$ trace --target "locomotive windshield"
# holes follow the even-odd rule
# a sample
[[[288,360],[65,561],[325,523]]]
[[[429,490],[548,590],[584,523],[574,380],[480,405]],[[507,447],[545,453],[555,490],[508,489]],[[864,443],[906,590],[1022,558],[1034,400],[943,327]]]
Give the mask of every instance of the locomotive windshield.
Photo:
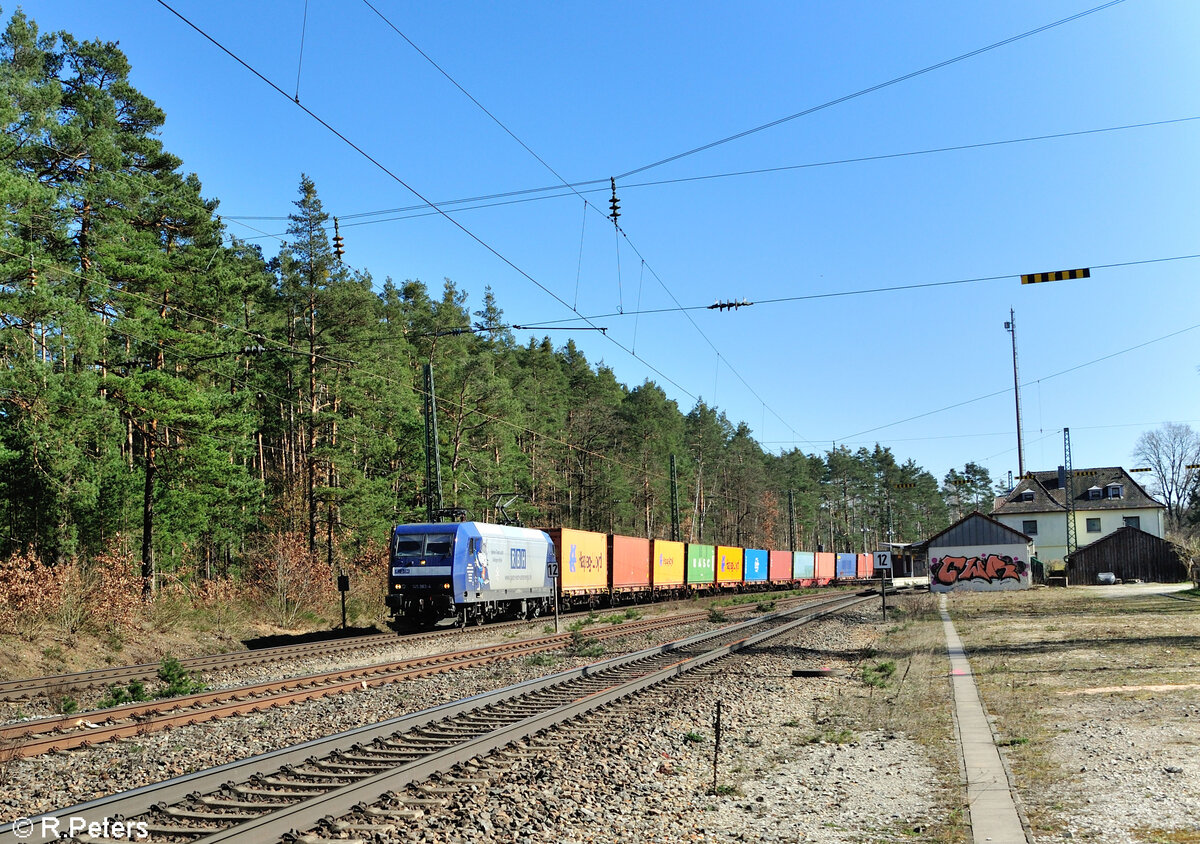
[[[448,556],[453,553],[454,539],[454,534],[398,534],[395,538],[393,552],[397,558],[422,558],[432,556]]]

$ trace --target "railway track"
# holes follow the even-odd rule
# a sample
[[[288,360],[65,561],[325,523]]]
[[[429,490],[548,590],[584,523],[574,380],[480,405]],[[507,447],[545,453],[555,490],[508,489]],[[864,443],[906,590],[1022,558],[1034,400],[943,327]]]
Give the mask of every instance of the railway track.
[[[151,840],[230,842],[373,840],[377,834],[393,837],[420,816],[423,804],[440,802],[435,787],[416,797],[404,794],[404,789],[470,760],[524,741],[510,753],[536,755],[540,748],[527,742],[543,731],[680,676],[815,619],[873,599],[861,596],[841,596],[770,614],[699,635],[354,730],[43,815],[22,826],[0,825],[0,843],[44,839],[43,830],[63,832],[119,821],[125,829],[150,835]]]
[[[560,649],[572,641],[572,633],[566,633],[331,672],[316,673],[298,677],[147,702],[133,703],[80,715],[56,716],[19,722],[0,727],[0,743],[6,758],[28,758],[55,751],[62,751],[181,726],[252,713],[314,699]],[[605,640],[706,620],[710,614],[700,611],[630,622],[588,632],[588,639]],[[748,614],[755,606],[749,604],[729,610]],[[810,602],[814,599],[796,598],[784,602]]]
[[[390,633],[303,643],[185,658],[179,660],[180,666],[191,675],[201,675],[234,668],[283,662],[348,653],[405,642],[451,637],[462,632],[460,627],[404,634]],[[160,667],[160,663],[145,663],[136,665],[108,667],[57,675],[24,679],[0,680],[0,702],[20,702],[40,696],[59,696],[138,681],[154,681]],[[486,630],[500,630],[547,623],[545,617],[534,621],[518,620],[488,624]],[[566,622],[588,616],[587,612],[562,614],[561,621]],[[774,600],[769,593],[763,593],[762,600]],[[729,612],[740,612],[739,608],[730,607]]]

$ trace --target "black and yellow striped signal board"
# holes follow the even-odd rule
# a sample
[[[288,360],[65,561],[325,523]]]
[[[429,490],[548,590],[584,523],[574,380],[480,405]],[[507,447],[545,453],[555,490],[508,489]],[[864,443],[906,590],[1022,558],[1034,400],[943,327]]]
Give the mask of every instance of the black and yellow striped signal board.
[[[1090,268],[1071,269],[1070,270],[1051,272],[1028,274],[1021,275],[1021,284],[1027,284],[1085,278],[1090,278]]]

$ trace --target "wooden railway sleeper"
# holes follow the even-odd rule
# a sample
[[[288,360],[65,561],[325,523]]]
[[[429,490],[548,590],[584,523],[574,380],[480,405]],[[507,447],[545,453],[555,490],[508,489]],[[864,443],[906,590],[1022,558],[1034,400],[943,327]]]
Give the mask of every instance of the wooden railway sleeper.
[[[387,748],[398,755],[408,755],[418,759],[428,754],[429,750],[429,746],[425,743],[414,742],[406,736],[394,739],[390,739],[386,741]]]
[[[154,805],[154,809],[172,818],[180,820],[220,823],[234,823],[255,820],[261,817],[265,812],[250,813],[244,812],[238,812],[222,813],[183,809],[161,803]]]
[[[379,808],[375,806],[360,803],[354,807],[354,811],[368,817],[384,819],[385,818],[392,818],[402,821],[409,821],[418,820],[426,814],[423,810],[416,808]]]
[[[226,783],[224,788],[237,795],[245,797],[256,797],[271,798],[292,801],[284,805],[291,805],[293,801],[308,799],[313,795],[313,791],[285,791],[274,789],[255,788],[240,784]]]
[[[499,711],[487,713],[465,713],[457,717],[457,723],[488,725],[498,722],[511,723],[522,720],[524,716],[517,716],[510,710],[506,711]]]
[[[368,764],[379,764],[384,762],[393,767],[418,758],[412,754],[395,753],[387,751],[380,751],[374,752],[366,750],[358,752],[341,752],[336,755],[339,760]]]
[[[373,835],[386,835],[393,836],[400,831],[396,824],[379,824],[368,821],[364,822],[345,821],[325,819],[319,824],[320,828],[325,829],[340,836],[349,833],[369,833]]]
[[[452,796],[458,794],[458,789],[452,786],[448,786],[423,784],[418,787],[419,791],[425,794],[438,795],[443,795]]]
[[[336,777],[324,777],[331,782],[319,783],[301,780],[291,780],[269,775],[258,780],[261,784],[278,787],[284,789],[308,789],[307,798],[319,793],[324,793],[336,787]]]
[[[444,739],[460,739],[471,738],[496,728],[496,724],[494,720],[490,727],[472,726],[460,726],[456,721],[419,728],[419,737],[423,738]]]
[[[344,838],[343,837],[331,838],[315,833],[307,833],[300,835],[290,833],[284,835],[282,840],[288,844],[370,844],[369,840],[360,838],[356,839]]]
[[[308,777],[319,781],[323,780],[326,784],[325,788],[332,789],[341,787],[371,776],[376,771],[354,770],[330,770],[325,767],[330,764],[323,760],[313,760],[292,770],[292,774],[296,776]]]
[[[397,766],[391,761],[376,760],[358,761],[336,761],[318,760],[307,764],[322,771],[350,777],[356,777],[365,776],[371,773],[392,769]]]
[[[188,797],[209,807],[229,809],[254,809],[271,810],[285,808],[293,805],[294,801],[268,801],[264,800],[258,801],[229,799],[210,795],[193,794]]]
[[[395,796],[395,802],[407,807],[414,807],[418,808],[423,807],[442,808],[449,805],[450,801],[444,798],[426,797],[405,794]]]
[[[186,827],[152,823],[147,823],[145,828],[149,836],[155,838],[161,837],[182,838],[198,838],[219,832],[222,828],[205,826],[201,827]]]
[[[413,750],[423,752],[427,752],[430,750],[436,750],[451,746],[456,742],[454,738],[449,739],[437,736],[417,735],[406,734],[402,740],[411,745]]]

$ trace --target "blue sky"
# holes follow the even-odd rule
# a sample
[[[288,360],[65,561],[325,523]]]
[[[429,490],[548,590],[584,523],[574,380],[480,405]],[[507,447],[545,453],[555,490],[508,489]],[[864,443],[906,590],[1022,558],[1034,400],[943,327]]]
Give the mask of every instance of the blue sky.
[[[556,345],[573,337],[593,362],[604,360],[627,385],[655,379],[687,411],[699,396],[748,424],[767,449],[889,445],[900,461],[911,457],[938,476],[972,459],[999,479],[1017,467],[1008,313],[1016,309],[1027,469],[1051,469],[1062,461],[1062,427],[1070,427],[1075,466],[1131,465],[1137,435],[1171,420],[1200,425],[1200,299],[1193,290],[1200,260],[1161,260],[1197,254],[1200,120],[1076,136],[712,179],[694,177],[855,159],[1200,117],[1200,5],[1180,0],[1132,0],[713,148],[618,179],[623,239],[606,220],[608,191],[557,196],[450,213],[491,251],[438,214],[350,215],[417,205],[417,197],[152,0],[87,3],[38,0],[21,6],[43,28],[119,42],[132,63],[134,83],[168,113],[162,139],[219,201],[230,232],[277,252],[282,220],[291,211],[301,172],[314,178],[327,211],[342,217],[348,262],[382,279],[423,279],[436,293],[449,277],[477,303],[491,284],[510,323],[525,324],[624,311],[593,320],[609,332],[552,331]],[[615,176],[911,73],[1098,6],[1100,1],[683,3],[371,3],[546,163],[539,162],[360,0],[307,0],[270,1],[178,0],[172,6],[288,93],[299,100],[430,201],[441,202]],[[752,301],[966,280],[994,280],[713,310],[634,315],[628,312],[743,298]],[[1016,274],[1092,266],[1091,279],[1021,286]]]

